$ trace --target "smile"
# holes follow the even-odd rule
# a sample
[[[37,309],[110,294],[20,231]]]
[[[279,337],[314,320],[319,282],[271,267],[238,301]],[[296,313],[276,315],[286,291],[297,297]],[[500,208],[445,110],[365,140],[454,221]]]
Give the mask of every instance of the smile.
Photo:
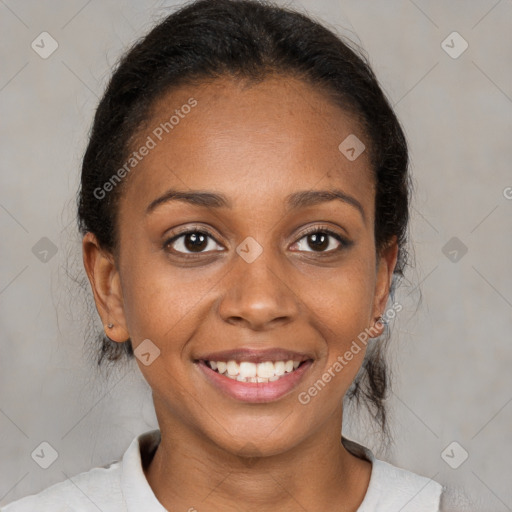
[[[250,361],[242,361],[238,362],[233,360],[225,361],[206,361],[206,364],[213,370],[226,377],[240,382],[253,383],[263,383],[274,382],[297,369],[302,362],[290,359],[285,361],[267,361],[256,364]]]
[[[239,401],[257,403],[269,402],[277,400],[289,393],[297,387],[313,364],[314,358],[313,354],[298,353],[280,349],[259,350],[241,349],[232,350],[203,355],[195,359],[196,366],[206,379],[208,383],[223,394]]]

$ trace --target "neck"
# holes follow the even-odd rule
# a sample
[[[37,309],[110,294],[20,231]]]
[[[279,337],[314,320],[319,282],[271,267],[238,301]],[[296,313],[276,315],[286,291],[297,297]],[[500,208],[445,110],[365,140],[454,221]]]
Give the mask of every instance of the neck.
[[[200,512],[254,510],[265,512],[279,510],[283,512],[302,510],[314,511],[329,510],[344,512],[355,512],[361,503],[368,487],[371,471],[371,463],[356,457],[348,452],[343,446],[340,439],[342,413],[340,408],[330,422],[310,437],[286,452],[271,456],[248,458],[231,454],[183,425],[172,422],[160,422],[161,441],[151,462],[145,471],[149,483],[161,505],[170,510],[196,510]]]

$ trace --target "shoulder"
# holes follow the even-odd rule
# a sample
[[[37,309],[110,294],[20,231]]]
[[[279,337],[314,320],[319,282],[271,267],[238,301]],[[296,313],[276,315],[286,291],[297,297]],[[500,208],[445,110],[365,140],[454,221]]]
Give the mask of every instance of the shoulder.
[[[146,512],[166,512],[154,495],[145,477],[143,466],[152,456],[160,441],[160,432],[158,429],[141,434],[134,438],[120,461],[116,461],[104,467],[97,467],[69,478],[62,482],[53,485],[37,494],[25,497],[1,508],[0,512],[98,512],[98,510],[113,512],[137,511],[142,510]]]
[[[425,477],[375,458],[371,450],[355,442],[342,437],[342,442],[347,450],[357,457],[364,458],[372,463],[372,471],[367,491],[362,503],[357,512],[372,512],[400,510],[402,512],[439,512],[440,501],[443,490],[442,485],[430,478]]]
[[[443,493],[441,497],[440,512],[473,512],[477,510],[481,511],[485,509],[486,504],[481,499],[477,499],[474,497],[470,497],[466,490],[462,487],[451,486],[443,488]]]
[[[404,512],[439,512],[440,500],[443,489],[442,485],[431,479],[374,458],[372,462],[373,467],[370,483],[364,502],[365,507],[361,508],[361,512],[370,512],[374,510],[400,510]]]
[[[22,498],[2,508],[0,512],[31,512],[35,511],[42,512],[73,512],[77,511],[84,512],[103,510],[108,506],[108,510],[117,511],[125,510],[119,506],[123,502],[120,481],[120,462],[116,461],[106,467],[97,467],[50,486],[39,493]]]

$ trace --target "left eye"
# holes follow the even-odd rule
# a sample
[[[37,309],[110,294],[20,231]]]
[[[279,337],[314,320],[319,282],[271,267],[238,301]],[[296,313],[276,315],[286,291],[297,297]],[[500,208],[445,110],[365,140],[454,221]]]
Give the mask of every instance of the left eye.
[[[340,249],[347,245],[340,235],[328,230],[323,229],[313,231],[306,234],[298,241],[295,243],[298,245],[298,249],[308,252],[329,252]],[[306,250],[307,246],[315,248],[312,250]]]
[[[165,243],[166,247],[170,246],[176,251],[181,253],[190,254],[203,252],[214,249],[217,244],[211,235],[206,232],[200,231],[188,231],[177,236]],[[213,248],[209,246],[213,244]]]

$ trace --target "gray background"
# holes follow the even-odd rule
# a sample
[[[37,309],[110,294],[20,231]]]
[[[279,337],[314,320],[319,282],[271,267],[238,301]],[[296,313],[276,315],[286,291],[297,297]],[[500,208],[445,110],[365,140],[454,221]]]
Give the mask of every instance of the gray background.
[[[363,45],[407,132],[416,187],[411,230],[416,263],[398,297],[405,307],[392,326],[394,335],[391,352],[395,386],[390,402],[394,445],[384,454],[367,423],[347,425],[346,435],[365,443],[391,462],[449,485],[458,485],[483,503],[478,510],[512,511],[512,348],[512,191],[511,150],[512,106],[512,1],[409,1],[301,0],[287,3],[309,12]],[[118,367],[107,379],[98,374],[90,360],[84,330],[98,320],[88,312],[88,299],[72,278],[82,279],[80,245],[74,224],[74,199],[80,161],[95,107],[119,53],[167,13],[173,2],[129,1],[26,1],[0,0],[1,67],[0,208],[1,237],[0,302],[1,342],[0,373],[0,505],[119,457],[136,434],[157,427],[149,390],[135,366]],[[42,31],[48,31],[60,46],[48,59],[42,59],[30,46]],[[47,469],[40,468],[30,455],[45,440],[58,452],[58,459]],[[470,46],[457,58],[448,55],[441,44],[455,30]],[[440,455],[453,440],[460,444],[448,451],[451,463],[460,461],[463,447],[470,457],[455,470]],[[447,39],[454,51],[460,50],[462,41]]]

